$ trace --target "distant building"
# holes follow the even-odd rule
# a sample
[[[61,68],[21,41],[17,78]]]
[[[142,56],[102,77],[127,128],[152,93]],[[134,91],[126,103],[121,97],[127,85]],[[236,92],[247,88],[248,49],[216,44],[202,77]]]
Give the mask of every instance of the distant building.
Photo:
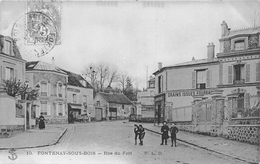
[[[99,121],[104,120],[121,119],[128,118],[131,113],[131,111],[134,111],[134,106],[131,102],[124,94],[120,93],[110,93],[98,92],[94,99],[95,108],[96,120]]]
[[[77,74],[64,70],[63,71],[67,73],[68,77],[67,90],[67,100],[68,108],[68,112],[69,114],[71,110],[73,112],[75,116],[82,114],[86,114],[92,117],[95,117],[95,110],[93,100],[93,89],[92,87],[81,75]]]
[[[137,120],[140,120],[142,118],[154,118],[154,114],[155,108],[154,104],[155,86],[155,78],[151,76],[147,83],[148,83],[148,86],[146,90],[137,93],[137,101],[136,105],[137,109]]]
[[[67,90],[68,76],[66,72],[59,68],[55,66],[54,59],[52,64],[47,63],[40,61],[32,61],[26,63],[26,79],[29,83],[29,87],[36,87],[36,86],[40,87],[40,94],[36,110],[36,117],[39,117],[40,113],[42,113],[47,121],[54,123],[58,122],[62,123],[67,121],[68,116],[67,105]]]

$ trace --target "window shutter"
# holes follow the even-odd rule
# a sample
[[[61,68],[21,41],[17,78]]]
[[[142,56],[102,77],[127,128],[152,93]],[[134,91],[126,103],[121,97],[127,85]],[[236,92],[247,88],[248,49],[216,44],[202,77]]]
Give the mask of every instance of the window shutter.
[[[192,74],[192,89],[195,89],[196,87],[196,71],[193,71]]]
[[[211,70],[207,70],[206,73],[206,77],[207,75],[206,80],[206,88],[210,88],[211,86]]]
[[[260,63],[256,63],[256,81],[260,81]]]
[[[232,74],[233,70],[233,66],[228,66],[228,83],[231,84],[233,80],[232,75],[233,77],[233,72]]]
[[[51,104],[49,103],[47,103],[47,115],[50,116],[51,114]]]
[[[246,77],[245,82],[250,82],[250,64],[246,64]]]
[[[58,106],[57,108],[58,104],[59,103],[53,103],[53,107],[55,108],[53,108],[56,113],[55,114],[57,117],[58,115]]]
[[[219,84],[223,84],[223,63],[220,63],[219,68]]]
[[[65,104],[62,104],[62,109],[63,107],[62,111],[62,115],[65,116]]]
[[[65,92],[66,94],[65,89],[66,89],[65,85],[62,85],[62,97],[65,98]]]
[[[245,93],[244,100],[245,107],[244,105],[245,108],[250,108],[250,93]]]
[[[47,86],[47,96],[51,96],[51,85],[48,81]]]

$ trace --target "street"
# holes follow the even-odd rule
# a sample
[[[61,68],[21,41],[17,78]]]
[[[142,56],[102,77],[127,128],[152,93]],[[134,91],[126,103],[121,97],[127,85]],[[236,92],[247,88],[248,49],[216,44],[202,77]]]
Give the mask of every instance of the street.
[[[6,150],[0,152],[0,164],[7,163],[20,163],[32,164],[36,163],[43,164],[49,163],[47,164],[85,163],[124,164],[142,164],[147,163],[152,164],[156,164],[160,163],[165,164],[171,163],[182,164],[200,164],[204,163],[206,164],[211,163],[216,164],[223,163],[221,164],[229,163],[227,164],[243,163],[243,162],[216,154],[208,151],[193,147],[183,143],[178,143],[176,147],[170,147],[170,140],[168,140],[168,145],[160,145],[162,139],[157,134],[146,131],[146,133],[143,146],[138,145],[134,145],[134,138],[133,127],[134,123],[119,121],[115,121],[111,122],[100,122],[81,124],[70,124],[58,125],[61,126],[66,126],[68,129],[57,145],[39,148],[16,150],[17,159],[13,161],[8,158],[12,155]]]

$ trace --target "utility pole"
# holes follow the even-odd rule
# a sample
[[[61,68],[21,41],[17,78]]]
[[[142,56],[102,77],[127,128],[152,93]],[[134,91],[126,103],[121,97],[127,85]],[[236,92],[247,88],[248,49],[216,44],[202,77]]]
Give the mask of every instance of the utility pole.
[[[148,65],[146,65],[146,81],[145,79],[146,85],[146,90],[148,87]]]

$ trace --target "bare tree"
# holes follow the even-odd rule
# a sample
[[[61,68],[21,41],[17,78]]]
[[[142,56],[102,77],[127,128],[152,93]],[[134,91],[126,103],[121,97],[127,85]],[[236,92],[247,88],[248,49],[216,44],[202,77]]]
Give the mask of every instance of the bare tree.
[[[128,76],[126,72],[122,72],[121,74],[120,72],[119,78],[119,82],[123,92],[125,89],[126,84],[126,80]]]
[[[100,86],[100,91],[104,91],[105,82],[107,78],[108,74],[108,65],[104,63],[99,63],[98,68],[97,66],[98,71],[98,75],[97,79],[98,77],[98,82]]]
[[[109,65],[108,73],[107,76],[108,86],[110,86],[111,87],[113,82],[117,82],[119,80],[119,76],[117,67],[113,65]]]

